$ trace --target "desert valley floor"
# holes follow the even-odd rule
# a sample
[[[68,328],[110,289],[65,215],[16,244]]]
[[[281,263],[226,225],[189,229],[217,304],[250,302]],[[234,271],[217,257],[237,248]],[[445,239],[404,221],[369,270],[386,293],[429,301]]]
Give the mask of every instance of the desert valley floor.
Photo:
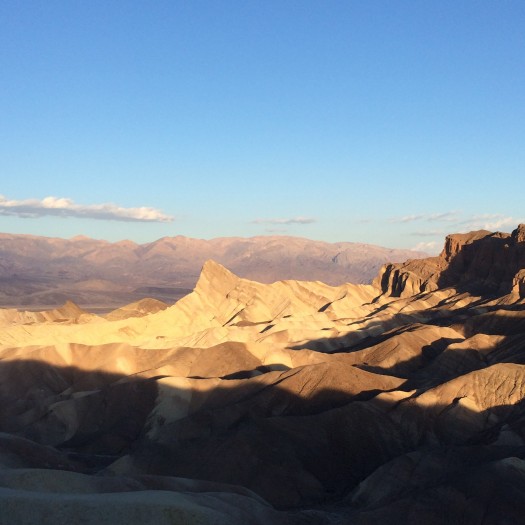
[[[525,228],[522,224],[511,234],[482,231],[448,236],[441,256],[384,266],[373,283],[332,286],[318,282],[284,280],[268,285],[240,278],[216,262],[206,261],[194,291],[169,307],[148,298],[100,317],[71,304],[45,312],[0,309],[0,524],[7,524],[280,524],[510,524],[525,523]]]

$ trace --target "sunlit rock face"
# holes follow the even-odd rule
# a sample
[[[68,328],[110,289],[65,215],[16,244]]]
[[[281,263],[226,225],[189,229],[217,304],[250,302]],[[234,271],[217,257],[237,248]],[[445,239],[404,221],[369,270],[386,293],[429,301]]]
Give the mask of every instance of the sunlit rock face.
[[[170,307],[158,300],[144,299],[99,317],[70,302],[46,312],[0,309],[0,523],[74,523],[79,515],[85,523],[329,524],[334,523],[521,523],[525,510],[525,385],[524,228],[522,224],[511,234],[483,232],[448,236],[441,256],[384,267],[373,284],[329,286],[318,281],[285,280],[266,285],[239,277],[215,261],[205,262],[194,291]]]

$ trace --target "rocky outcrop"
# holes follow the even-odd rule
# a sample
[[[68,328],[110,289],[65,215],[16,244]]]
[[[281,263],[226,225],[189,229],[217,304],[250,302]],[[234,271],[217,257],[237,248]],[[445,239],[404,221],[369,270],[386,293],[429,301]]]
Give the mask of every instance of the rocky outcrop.
[[[169,307],[165,302],[150,298],[145,298],[112,311],[105,315],[105,318],[109,320],[120,320],[132,317],[140,317],[156,313]]]
[[[403,264],[388,264],[382,267],[378,275],[373,282],[373,285],[384,293],[392,297],[410,297],[419,293],[435,291],[439,288],[436,276],[440,274],[446,267],[446,262],[441,256],[420,260],[410,260]]]
[[[486,230],[481,230],[463,234],[451,234],[446,237],[444,247],[439,257],[443,259],[448,263],[449,263],[460,254],[464,247],[485,238],[486,238],[495,234]]]
[[[513,279],[512,288],[512,292],[517,295],[521,298],[525,298],[525,269],[520,269],[516,274]]]
[[[499,296],[514,292],[523,295],[521,270],[525,267],[525,225],[521,224],[512,234],[500,233],[492,233],[484,230],[463,234],[455,234],[447,236],[444,248],[439,257],[410,261],[398,264],[389,264],[383,267],[373,284],[385,294],[394,297],[406,297],[443,288],[450,287],[484,296]]]
[[[71,301],[66,301],[66,303],[60,307],[49,310],[35,311],[27,311],[12,309],[0,309],[0,327],[3,323],[7,325],[22,324],[31,325],[37,323],[51,322],[58,323],[74,324],[88,322],[97,316],[88,313]]]
[[[524,243],[525,241],[525,224],[520,224],[512,233],[512,239],[515,244],[520,243]]]

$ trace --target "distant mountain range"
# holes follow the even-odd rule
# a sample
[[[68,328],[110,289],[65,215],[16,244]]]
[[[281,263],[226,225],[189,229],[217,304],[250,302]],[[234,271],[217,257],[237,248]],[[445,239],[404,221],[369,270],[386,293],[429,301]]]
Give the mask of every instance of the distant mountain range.
[[[193,290],[205,260],[212,259],[224,265],[240,276],[265,283],[288,279],[303,280],[318,280],[333,285],[345,283],[369,283],[384,263],[404,262],[408,259],[424,257],[425,253],[406,250],[392,249],[361,243],[330,243],[286,236],[262,236],[249,238],[229,237],[204,240],[180,236],[163,238],[147,244],[137,244],[128,240],[113,243],[81,236],[70,239],[52,238],[27,235],[0,234],[0,306],[17,306],[34,307],[59,305],[70,299],[84,307],[116,307],[148,296],[171,303]]]

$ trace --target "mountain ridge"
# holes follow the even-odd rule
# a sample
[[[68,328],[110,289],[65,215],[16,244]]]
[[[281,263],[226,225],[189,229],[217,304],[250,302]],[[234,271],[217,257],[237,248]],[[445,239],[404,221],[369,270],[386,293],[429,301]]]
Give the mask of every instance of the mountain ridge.
[[[192,290],[196,283],[202,266],[207,259],[214,259],[226,266],[240,276],[267,283],[285,279],[318,280],[331,284],[370,282],[384,262],[405,260],[409,257],[423,256],[423,253],[385,248],[361,243],[330,243],[289,236],[225,237],[208,240],[188,238],[183,236],[165,237],[151,243],[139,244],[126,240],[113,243],[78,236],[71,239],[51,238],[27,235],[0,234],[0,306],[57,306],[69,298],[81,306],[97,305],[116,308],[149,296],[167,303],[172,303]]]

